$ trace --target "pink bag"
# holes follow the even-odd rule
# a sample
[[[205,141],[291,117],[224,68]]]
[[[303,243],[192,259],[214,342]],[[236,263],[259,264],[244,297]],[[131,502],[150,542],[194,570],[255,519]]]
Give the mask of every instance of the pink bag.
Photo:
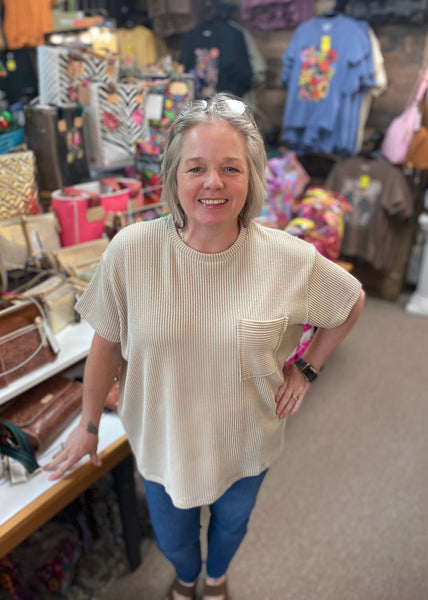
[[[421,72],[404,111],[392,121],[386,131],[381,150],[386,159],[393,164],[404,164],[408,155],[414,134],[421,127],[421,117],[419,105],[424,95],[428,85],[428,62]]]
[[[72,187],[59,189],[51,193],[51,207],[56,214],[61,227],[60,238],[62,246],[68,246],[101,238],[105,230],[105,222],[108,212],[124,212],[138,208],[142,206],[142,185],[138,180],[129,178],[108,178],[102,180],[79,184]]]

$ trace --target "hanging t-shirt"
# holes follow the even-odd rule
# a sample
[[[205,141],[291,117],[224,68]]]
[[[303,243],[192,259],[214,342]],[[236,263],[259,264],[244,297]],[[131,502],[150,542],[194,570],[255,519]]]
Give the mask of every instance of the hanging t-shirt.
[[[284,131],[284,141],[301,153],[317,150],[323,152],[337,151],[336,144],[343,146],[343,140],[337,139],[338,126],[347,128],[349,138],[353,140],[352,153],[358,128],[358,120],[353,116],[358,114],[363,94],[375,84],[370,40],[367,29],[354,19],[341,15],[333,17],[316,17],[300,25],[296,30],[282,58],[283,66],[280,82],[282,86],[288,88],[287,99],[283,117]]]
[[[119,48],[122,69],[125,74],[132,74],[137,70],[148,65],[154,64],[163,56],[168,52],[164,40],[156,36],[153,31],[146,27],[141,25],[137,25],[132,28],[123,27],[118,30]]]
[[[229,92],[241,96],[251,88],[252,73],[247,48],[243,34],[238,29],[219,19],[214,20],[202,23],[187,33],[184,38],[181,55],[179,62],[184,65],[186,72],[194,72],[197,80],[196,98],[205,98],[221,91]]]
[[[325,188],[341,193],[351,204],[354,210],[345,217],[345,233],[342,245],[342,255],[349,257],[358,257],[366,261],[375,269],[386,273],[390,272],[396,262],[397,240],[403,221],[412,214],[413,200],[410,188],[404,175],[400,170],[383,159],[369,159],[356,156],[339,161],[335,164],[325,182]]]

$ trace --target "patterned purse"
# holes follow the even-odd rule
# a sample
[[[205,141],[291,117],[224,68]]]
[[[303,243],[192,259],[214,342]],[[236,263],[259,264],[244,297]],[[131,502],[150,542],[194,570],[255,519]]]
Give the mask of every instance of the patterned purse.
[[[103,55],[87,50],[45,45],[37,47],[37,58],[39,78],[39,98],[41,104],[54,104],[60,106],[78,103],[81,84],[95,81],[106,84],[114,83],[118,81],[120,64],[119,56],[115,54]]]
[[[124,166],[134,161],[136,142],[148,138],[148,125],[145,113],[145,104],[146,92],[143,83],[138,81],[119,83],[111,87],[100,83],[89,83],[90,93],[90,101],[86,108],[87,139],[90,143],[90,164],[100,168],[108,168]]]
[[[14,152],[0,155],[0,219],[4,219],[20,215],[40,214],[41,210],[38,195],[38,188],[36,180],[36,165],[34,152],[30,151],[25,151],[21,152]]]
[[[147,87],[148,93],[146,104],[146,114],[149,126],[149,131],[148,140],[140,143],[138,149],[140,154],[145,155],[160,156],[165,143],[167,134],[171,124],[177,116],[195,97],[195,79],[193,75],[177,73],[171,73],[165,76],[155,75],[147,75],[142,77]]]

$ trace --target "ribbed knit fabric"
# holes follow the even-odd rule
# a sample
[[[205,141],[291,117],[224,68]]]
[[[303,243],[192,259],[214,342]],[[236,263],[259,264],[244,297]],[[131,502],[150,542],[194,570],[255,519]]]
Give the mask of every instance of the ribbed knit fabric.
[[[257,475],[269,466],[282,450],[284,421],[275,416],[274,396],[282,381],[282,365],[300,340],[303,322],[322,327],[335,327],[344,321],[360,293],[360,283],[343,269],[320,255],[313,246],[283,232],[254,224],[242,229],[233,246],[219,254],[204,254],[189,248],[181,239],[170,216],[150,222],[131,225],[115,236],[106,251],[97,271],[76,307],[102,338],[121,343],[124,361],[119,411],[140,471],[146,478],[163,484],[177,507],[186,508],[212,503],[235,481],[244,476]]]

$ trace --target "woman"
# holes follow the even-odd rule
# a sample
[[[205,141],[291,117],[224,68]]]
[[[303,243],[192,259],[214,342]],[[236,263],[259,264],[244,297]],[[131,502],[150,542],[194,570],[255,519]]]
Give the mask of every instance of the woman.
[[[173,122],[164,152],[162,197],[172,215],[161,219],[124,228],[111,242],[77,309],[96,331],[86,366],[82,418],[63,449],[49,465],[52,480],[59,477],[87,452],[97,465],[97,433],[104,402],[119,363],[121,371],[120,415],[145,484],[146,497],[157,542],[178,573],[167,598],[171,600],[194,598],[196,584],[202,565],[200,546],[200,506],[210,505],[204,600],[227,600],[226,569],[245,535],[249,517],[266,471],[282,451],[285,416],[295,414],[312,382],[329,354],[350,331],[363,307],[364,295],[357,279],[316,252],[313,246],[282,232],[257,225],[251,220],[260,213],[265,196],[266,157],[262,138],[247,107],[239,100],[220,93],[208,101],[197,101]],[[301,361],[283,367],[299,341],[304,322],[317,326],[317,332]]]

